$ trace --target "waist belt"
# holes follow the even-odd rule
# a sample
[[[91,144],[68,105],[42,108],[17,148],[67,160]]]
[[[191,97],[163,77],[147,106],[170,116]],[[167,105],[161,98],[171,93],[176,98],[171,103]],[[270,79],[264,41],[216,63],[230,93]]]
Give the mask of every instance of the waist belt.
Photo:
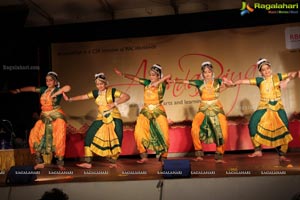
[[[148,104],[144,106],[146,107],[150,110],[152,111],[153,110],[159,106],[161,104]]]
[[[273,102],[281,100],[281,98],[276,98],[272,99],[266,98],[261,98],[262,102],[263,101]]]
[[[211,105],[212,104],[214,104],[219,100],[215,99],[213,100],[202,100],[203,103]]]

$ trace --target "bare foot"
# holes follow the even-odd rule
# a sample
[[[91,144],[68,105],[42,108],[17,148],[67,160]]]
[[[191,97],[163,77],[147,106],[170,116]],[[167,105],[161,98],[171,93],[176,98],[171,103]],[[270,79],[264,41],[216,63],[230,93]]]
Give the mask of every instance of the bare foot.
[[[290,162],[292,161],[284,156],[280,156],[279,159],[280,162]]]
[[[198,162],[198,161],[202,161],[203,159],[204,158],[199,156],[191,160]]]
[[[148,160],[148,158],[143,158],[137,161],[136,162],[140,164],[146,163]]]
[[[60,171],[65,171],[66,169],[64,166],[60,165],[57,166]]]
[[[163,162],[165,161],[163,160],[168,160],[166,159],[168,158],[160,155],[158,161]]]
[[[40,164],[36,164],[34,167],[35,170],[42,169],[46,166],[42,163],[38,163]]]
[[[217,163],[221,163],[220,164],[226,163],[223,159],[219,159],[214,161]]]
[[[76,164],[76,166],[87,169],[90,169],[92,166],[92,164],[88,163],[79,163],[81,164]]]
[[[247,156],[250,157],[262,157],[262,152],[260,151],[255,151],[255,152]]]
[[[111,164],[110,163],[109,168],[113,169],[111,168],[117,168],[117,164]]]

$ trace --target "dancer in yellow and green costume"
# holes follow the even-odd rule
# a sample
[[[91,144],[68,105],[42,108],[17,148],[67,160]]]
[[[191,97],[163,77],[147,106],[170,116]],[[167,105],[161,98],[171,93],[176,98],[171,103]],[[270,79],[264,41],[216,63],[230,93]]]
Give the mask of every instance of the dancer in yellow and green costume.
[[[223,157],[225,150],[225,146],[227,139],[227,120],[221,103],[219,100],[220,91],[221,87],[228,86],[233,86],[233,83],[225,78],[222,79],[218,78],[214,78],[213,65],[208,61],[204,61],[201,66],[201,75],[203,79],[197,80],[173,80],[174,83],[183,83],[188,84],[197,88],[199,92],[201,98],[201,102],[199,106],[198,111],[193,120],[192,125],[191,133],[194,147],[195,151],[195,161],[199,161],[203,159],[204,154],[202,146],[202,142],[207,144],[214,143],[216,144],[216,148],[215,159],[217,163],[224,163]]]
[[[170,79],[171,75],[162,76],[162,68],[159,64],[154,64],[151,68],[149,74],[149,79],[141,78],[135,76],[130,74],[125,74],[116,69],[115,70],[116,74],[137,82],[144,86],[144,104],[137,119],[134,134],[138,150],[140,154],[141,159],[136,162],[140,163],[144,163],[148,160],[147,155],[147,150],[149,149],[154,151],[160,156],[160,160],[167,158],[167,154],[169,146],[169,127],[166,112],[162,104],[167,82],[166,80]]]
[[[43,158],[50,157],[50,162],[52,157],[53,153],[57,159],[57,164],[60,170],[64,170],[64,162],[63,160],[65,152],[66,136],[66,119],[65,115],[63,111],[59,105],[62,97],[62,93],[69,92],[71,88],[67,85],[61,88],[59,86],[58,75],[54,72],[48,72],[46,79],[46,87],[41,87],[37,88],[33,86],[25,87],[17,89],[12,91],[14,94],[22,92],[36,92],[41,94],[40,101],[41,106],[41,110],[40,119],[36,122],[34,126],[31,130],[29,137],[29,144],[31,153],[36,155],[36,162],[35,169],[44,168],[44,162]]]
[[[266,59],[259,59],[257,63],[258,69],[262,76],[250,79],[240,80],[236,81],[235,84],[243,84],[254,85],[258,87],[260,92],[260,99],[258,107],[256,111],[252,115],[250,119],[249,126],[249,130],[252,141],[254,148],[254,153],[250,154],[249,157],[262,157],[261,145],[263,145],[271,147],[275,147],[278,153],[279,157],[279,161],[290,161],[285,157],[288,149],[288,143],[293,140],[293,139],[288,129],[288,118],[283,105],[281,97],[281,81],[288,81],[294,78],[298,72],[282,73],[273,74],[271,68],[271,63]]]
[[[116,106],[129,100],[129,95],[115,88],[108,87],[108,82],[104,74],[104,73],[95,74],[95,82],[97,89],[90,92],[86,94],[73,97],[69,98],[67,95],[63,95],[65,99],[70,102],[74,101],[91,99],[95,99],[95,102],[98,107],[98,113],[97,118],[91,125],[88,130],[86,134],[84,147],[85,155],[84,162],[76,165],[83,168],[92,168],[92,161],[93,153],[102,157],[106,157],[110,162],[109,168],[117,168],[116,162],[121,152],[121,148],[123,136],[123,124],[120,112]]]

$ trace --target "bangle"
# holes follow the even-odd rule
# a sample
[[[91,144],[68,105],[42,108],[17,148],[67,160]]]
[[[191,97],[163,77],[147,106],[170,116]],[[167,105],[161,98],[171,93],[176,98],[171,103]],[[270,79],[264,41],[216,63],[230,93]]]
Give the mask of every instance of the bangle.
[[[16,89],[16,92],[19,93],[22,91],[20,89]]]

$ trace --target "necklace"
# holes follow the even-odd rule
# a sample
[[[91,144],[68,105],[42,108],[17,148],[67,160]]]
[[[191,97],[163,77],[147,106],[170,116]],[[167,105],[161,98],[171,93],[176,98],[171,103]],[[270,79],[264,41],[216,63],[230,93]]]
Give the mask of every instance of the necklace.
[[[105,94],[106,90],[106,89],[102,91],[98,90],[98,96],[101,96],[101,94]]]
[[[269,92],[273,90],[273,81],[272,76],[265,79],[266,92]]]
[[[101,105],[106,105],[106,101],[105,97],[106,93],[106,89],[102,91],[98,90],[98,96],[95,101],[96,101],[96,104],[100,106]]]
[[[209,81],[204,80],[204,87],[209,94],[213,94],[214,92],[213,83],[215,82],[213,80],[209,80]]]
[[[50,97],[55,88],[47,88],[43,95],[44,97],[43,96],[44,102],[46,105],[50,99]]]

